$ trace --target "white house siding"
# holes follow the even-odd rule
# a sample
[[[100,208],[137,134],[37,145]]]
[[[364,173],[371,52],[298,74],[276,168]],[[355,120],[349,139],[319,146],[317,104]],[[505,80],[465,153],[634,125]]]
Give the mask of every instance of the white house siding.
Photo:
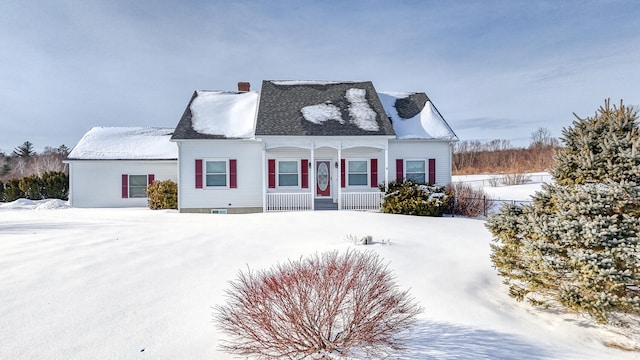
[[[246,140],[208,140],[204,141],[178,141],[180,163],[179,168],[179,179],[178,183],[179,191],[179,208],[181,212],[203,212],[210,213],[212,209],[224,209],[231,213],[257,212],[262,211],[262,167],[262,143],[258,141]],[[203,181],[203,188],[197,190],[195,182],[195,163],[197,159],[207,160],[222,159],[228,160],[235,159],[237,166],[237,188],[207,188]]]
[[[83,208],[92,207],[147,207],[147,198],[122,198],[122,174],[137,175],[146,175],[153,174],[156,181],[167,180],[177,181],[177,161],[173,160],[75,160],[70,162],[70,206]]]
[[[396,159],[436,159],[436,184],[441,185],[445,185],[451,183],[451,146],[449,141],[423,140],[391,140],[389,143],[389,181],[395,180],[396,174]]]

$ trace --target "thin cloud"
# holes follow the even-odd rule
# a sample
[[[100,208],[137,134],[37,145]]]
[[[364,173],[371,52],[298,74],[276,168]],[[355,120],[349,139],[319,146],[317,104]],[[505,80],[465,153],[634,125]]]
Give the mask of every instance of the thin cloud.
[[[640,81],[640,50],[632,45],[640,42],[636,19],[640,18],[640,2],[562,1],[407,2],[369,1],[327,2],[270,1],[264,2],[193,1],[186,3],[140,1],[134,2],[97,0],[81,1],[4,1],[0,15],[0,119],[3,126],[0,151],[8,151],[28,139],[38,147],[61,145],[73,146],[91,126],[175,126],[194,89],[234,89],[238,81],[249,81],[256,90],[263,79],[372,80],[378,91],[425,91],[462,139],[468,136],[492,139],[495,132],[506,138],[518,138],[542,125],[556,131],[560,120],[572,121],[571,112],[591,114],[605,97],[638,104],[637,85]]]

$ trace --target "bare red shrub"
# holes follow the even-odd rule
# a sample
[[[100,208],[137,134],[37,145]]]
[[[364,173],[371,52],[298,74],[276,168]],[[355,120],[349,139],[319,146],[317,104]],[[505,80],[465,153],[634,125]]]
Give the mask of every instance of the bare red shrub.
[[[458,215],[474,217],[486,215],[488,210],[494,206],[495,201],[487,197],[486,194],[482,188],[476,188],[469,184],[459,182],[450,184],[447,186],[447,190],[454,194],[454,198],[449,211],[454,215]]]
[[[235,355],[252,356],[262,359],[312,359],[340,357],[346,356],[353,351],[361,351],[373,356],[381,355],[388,351],[401,349],[404,342],[401,333],[414,324],[416,316],[422,310],[409,295],[407,291],[400,291],[395,283],[394,277],[376,254],[371,252],[348,251],[342,254],[335,251],[277,265],[268,270],[240,272],[236,280],[230,282],[230,289],[226,290],[228,301],[225,306],[215,306],[215,320],[230,338],[222,344],[222,349]]]

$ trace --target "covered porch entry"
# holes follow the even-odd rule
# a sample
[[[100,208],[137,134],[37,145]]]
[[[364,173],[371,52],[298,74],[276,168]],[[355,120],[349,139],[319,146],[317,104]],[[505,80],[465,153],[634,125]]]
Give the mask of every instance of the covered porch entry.
[[[387,141],[376,142],[368,141],[348,144],[340,141],[324,141],[293,145],[290,140],[285,143],[277,142],[265,142],[262,154],[265,171],[263,173],[263,212],[280,211],[329,210],[380,210],[383,194],[378,187],[379,183],[388,183],[388,150]]]

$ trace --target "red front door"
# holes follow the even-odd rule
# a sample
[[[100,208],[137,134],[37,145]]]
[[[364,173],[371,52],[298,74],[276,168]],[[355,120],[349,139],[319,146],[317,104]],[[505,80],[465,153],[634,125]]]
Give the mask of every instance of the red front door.
[[[330,161],[316,161],[316,190],[317,196],[330,196]]]

